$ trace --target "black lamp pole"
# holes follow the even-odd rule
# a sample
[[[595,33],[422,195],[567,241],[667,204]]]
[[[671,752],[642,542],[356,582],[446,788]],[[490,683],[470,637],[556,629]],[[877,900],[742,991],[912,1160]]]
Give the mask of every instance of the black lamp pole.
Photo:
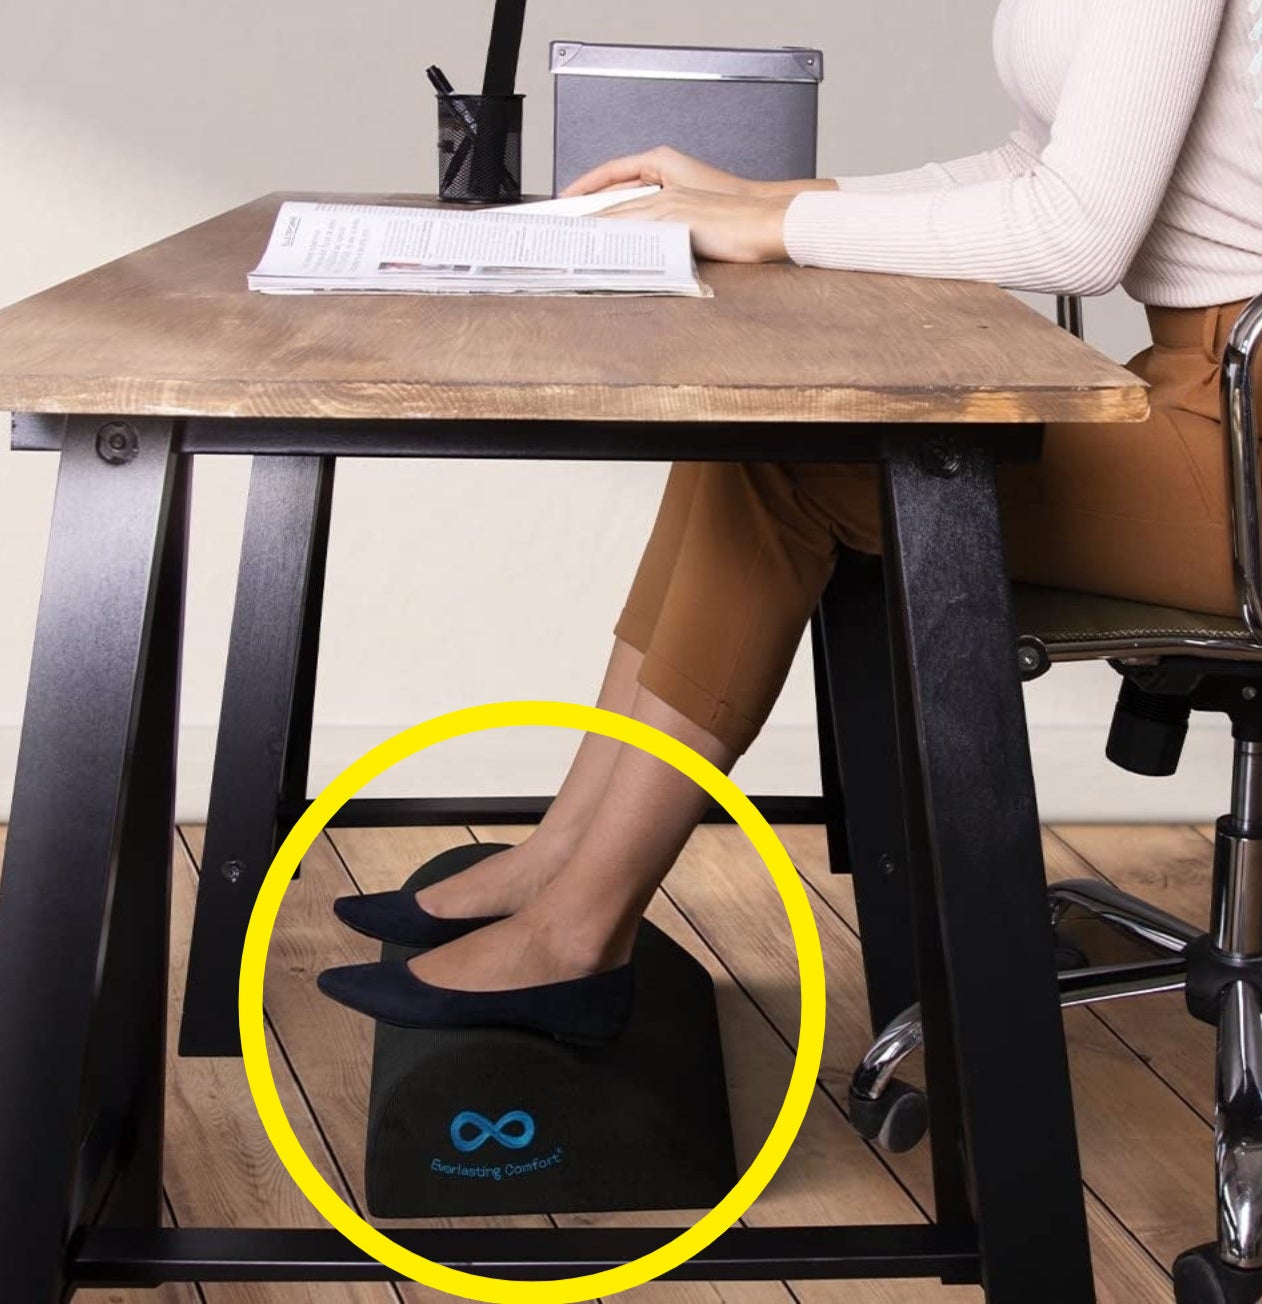
[[[526,0],[496,0],[483,87],[483,97],[505,97],[514,95],[524,25]],[[472,148],[471,172],[474,177],[486,176],[489,168],[497,177],[502,174],[516,193],[520,194],[520,177],[512,177],[503,164],[506,105],[484,104],[476,135],[464,143]],[[452,158],[452,175],[459,171],[464,148]]]
[[[526,0],[496,0],[483,89],[483,95],[510,95],[514,93],[525,18]]]

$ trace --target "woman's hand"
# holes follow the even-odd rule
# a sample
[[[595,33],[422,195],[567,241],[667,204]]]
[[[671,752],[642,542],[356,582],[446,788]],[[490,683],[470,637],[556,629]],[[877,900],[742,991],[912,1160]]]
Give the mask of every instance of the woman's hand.
[[[631,201],[605,210],[601,217],[685,222],[690,226],[695,252],[701,257],[725,262],[754,263],[783,260],[787,257],[783,234],[785,214],[791,201],[789,195],[766,197],[754,195],[717,193],[673,187],[646,198]]]
[[[562,192],[563,196],[585,195],[609,189],[656,185],[666,188],[676,187],[727,195],[747,195],[757,192],[759,184],[731,174],[663,145],[650,151],[613,160],[589,172],[574,182]]]
[[[583,195],[611,189],[656,185],[666,188],[678,188],[724,195],[787,199],[808,190],[836,190],[836,182],[827,178],[768,182],[751,180],[731,174],[666,146],[662,146],[646,152],[613,160],[580,177],[562,192],[563,196]]]
[[[606,209],[600,216],[686,222],[691,227],[694,247],[699,256],[727,262],[764,262],[787,258],[783,237],[784,215],[794,196],[806,190],[837,188],[831,179],[761,183],[736,176],[665,146],[647,152],[616,159],[585,174],[563,192],[564,197],[650,185],[661,186],[659,194]]]

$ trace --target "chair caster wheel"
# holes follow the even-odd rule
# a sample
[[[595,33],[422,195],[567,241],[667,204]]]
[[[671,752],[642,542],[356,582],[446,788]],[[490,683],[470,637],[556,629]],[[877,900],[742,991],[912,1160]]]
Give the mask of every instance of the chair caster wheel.
[[[879,1099],[873,1100],[859,1096],[851,1089],[849,1100],[851,1125],[864,1140],[874,1141],[890,1153],[904,1153],[914,1148],[928,1131],[928,1105],[925,1093],[899,1079],[892,1079]]]
[[[1173,1276],[1176,1304],[1258,1304],[1262,1297],[1262,1270],[1235,1269],[1223,1263],[1215,1245],[1209,1244],[1184,1252],[1174,1261]]]

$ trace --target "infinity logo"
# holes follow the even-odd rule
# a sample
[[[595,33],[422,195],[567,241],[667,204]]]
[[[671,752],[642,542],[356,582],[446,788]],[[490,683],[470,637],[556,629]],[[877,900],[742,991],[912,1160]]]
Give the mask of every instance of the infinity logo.
[[[494,1123],[477,1112],[463,1111],[453,1119],[450,1128],[451,1140],[456,1149],[463,1153],[469,1153],[478,1149],[491,1137],[507,1149],[520,1150],[529,1145],[535,1136],[535,1123],[531,1115],[519,1110],[506,1113]],[[464,1135],[467,1128],[476,1129],[476,1134],[471,1137]]]

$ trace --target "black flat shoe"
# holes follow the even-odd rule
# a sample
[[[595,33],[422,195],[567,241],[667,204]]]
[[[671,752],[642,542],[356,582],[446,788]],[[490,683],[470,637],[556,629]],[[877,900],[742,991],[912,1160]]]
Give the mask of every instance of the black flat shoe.
[[[517,1027],[545,1033],[561,1041],[585,1044],[610,1042],[623,1030],[630,1012],[633,982],[631,964],[575,980],[507,991],[467,992],[435,986],[416,978],[403,960],[389,960],[374,964],[346,966],[327,970],[318,976],[318,987],[327,997],[380,1021],[407,1028]]]
[[[334,903],[334,912],[339,919],[357,932],[386,943],[417,949],[435,948],[499,920],[502,916],[443,918],[430,914],[416,903],[417,886],[410,886],[396,891],[339,898]],[[508,848],[506,844],[469,844],[442,853],[422,867],[426,887],[453,876]]]

